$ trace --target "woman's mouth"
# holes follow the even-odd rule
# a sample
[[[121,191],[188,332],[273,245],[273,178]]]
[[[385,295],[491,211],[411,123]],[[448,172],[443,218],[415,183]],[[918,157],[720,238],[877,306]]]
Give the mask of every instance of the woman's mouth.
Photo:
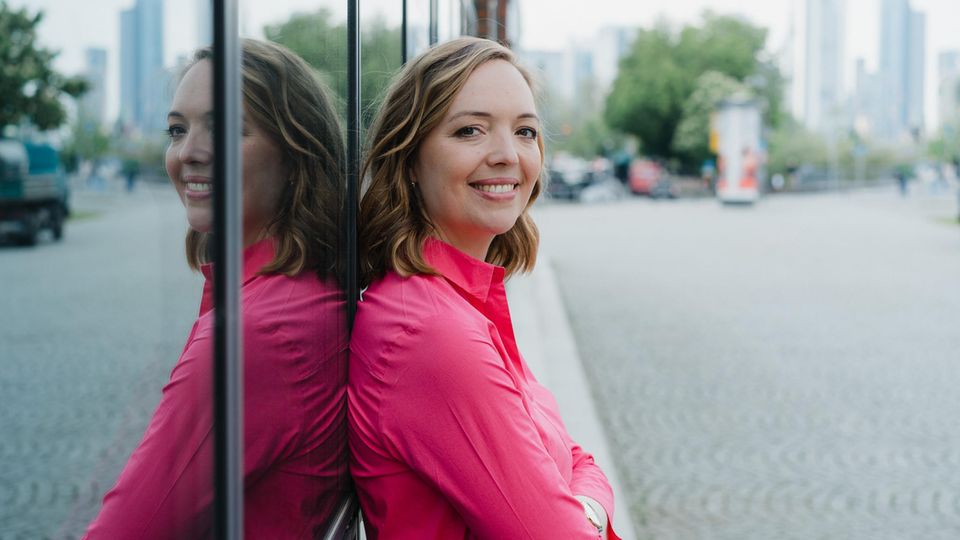
[[[192,176],[183,179],[184,191],[184,196],[188,199],[197,201],[209,199],[212,195],[213,184],[211,180],[205,177]]]
[[[506,193],[516,190],[519,184],[509,183],[511,184],[472,184],[473,188],[483,192],[492,193]]]
[[[212,184],[208,183],[190,182],[186,182],[186,188],[188,191],[201,192],[208,192],[212,190]]]

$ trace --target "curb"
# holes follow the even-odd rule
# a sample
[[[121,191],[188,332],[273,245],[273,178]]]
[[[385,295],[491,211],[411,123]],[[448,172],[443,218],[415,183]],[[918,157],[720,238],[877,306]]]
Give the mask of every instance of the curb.
[[[605,473],[612,487],[615,504],[613,526],[623,540],[635,540],[637,536],[630,518],[629,505],[625,496],[590,389],[549,257],[541,251],[535,268],[529,275],[517,275],[508,280],[507,293],[518,346],[531,370],[540,382],[554,394],[566,427],[572,438],[594,457]]]

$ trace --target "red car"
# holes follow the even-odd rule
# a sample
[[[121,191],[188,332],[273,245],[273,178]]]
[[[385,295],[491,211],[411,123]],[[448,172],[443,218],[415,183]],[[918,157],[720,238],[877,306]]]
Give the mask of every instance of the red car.
[[[657,185],[664,177],[664,168],[656,162],[648,159],[636,159],[632,161],[629,169],[628,182],[629,187],[632,193],[642,195],[651,195]]]

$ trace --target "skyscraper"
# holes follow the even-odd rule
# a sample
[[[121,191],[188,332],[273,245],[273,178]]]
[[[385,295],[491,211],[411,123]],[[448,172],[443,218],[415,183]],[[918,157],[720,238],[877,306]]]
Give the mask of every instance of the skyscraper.
[[[911,9],[908,0],[881,0],[881,20],[879,76],[884,90],[880,109],[876,124],[876,134],[882,138],[895,139],[918,135],[923,131],[924,91],[925,15]]]
[[[163,32],[163,0],[137,0],[134,6],[121,12],[121,61],[120,68],[121,102],[120,117],[125,128],[146,132],[162,129],[165,124],[164,112],[166,108],[168,77],[163,67]]]
[[[941,126],[953,125],[953,129],[960,127],[956,125],[960,120],[960,50],[942,51],[938,56],[938,104],[939,122]]]
[[[806,41],[804,100],[804,122],[810,129],[821,132],[834,132],[840,127],[837,119],[842,116],[843,100],[843,70],[844,48],[845,0],[806,0]]]
[[[83,75],[89,85],[88,91],[82,97],[80,103],[80,113],[83,118],[96,124],[102,124],[105,120],[106,93],[107,51],[101,48],[88,48],[85,52],[85,67]]]

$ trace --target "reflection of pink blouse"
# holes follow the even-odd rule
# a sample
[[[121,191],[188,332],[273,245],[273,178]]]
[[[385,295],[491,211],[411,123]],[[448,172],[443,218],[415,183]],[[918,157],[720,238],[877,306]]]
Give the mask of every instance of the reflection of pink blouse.
[[[517,350],[503,283],[504,269],[476,260],[440,241],[430,239],[425,246],[425,258],[440,276],[418,275],[405,279],[392,272],[365,290],[353,330],[348,392],[351,462],[369,538],[376,540],[443,538],[536,539],[597,539],[597,534],[574,495],[585,495],[597,500],[612,517],[612,493],[605,476],[590,457],[567,434],[552,395],[536,381]]]
[[[242,294],[244,358],[244,394],[245,532],[247,538],[293,539],[310,538],[322,530],[347,486],[345,411],[346,357],[346,331],[343,295],[334,284],[321,281],[310,271],[291,277],[277,274],[257,275],[257,271],[274,258],[272,241],[264,240],[245,249]],[[206,265],[202,271],[207,278],[198,318],[140,444],[133,453],[112,490],[106,494],[100,514],[91,524],[86,537],[92,539],[185,539],[210,537],[213,499],[212,364],[213,352],[212,269]]]

